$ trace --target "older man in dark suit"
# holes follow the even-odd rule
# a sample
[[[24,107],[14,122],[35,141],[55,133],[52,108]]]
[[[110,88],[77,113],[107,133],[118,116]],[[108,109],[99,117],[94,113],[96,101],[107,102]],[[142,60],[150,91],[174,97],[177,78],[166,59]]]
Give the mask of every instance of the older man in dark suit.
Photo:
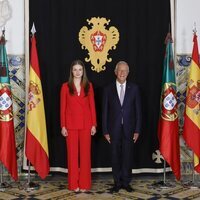
[[[129,82],[126,80],[129,73],[129,67],[127,63],[123,61],[117,63],[115,70],[116,77],[116,81],[105,88],[103,98],[102,123],[103,133],[106,139],[111,145],[112,153],[111,151],[112,159],[112,170],[114,181],[114,186],[111,190],[111,192],[118,192],[121,188],[126,190],[128,192],[132,192],[133,190],[130,185],[132,169],[132,144],[138,140],[139,135],[141,131],[141,103],[139,89],[137,85]]]

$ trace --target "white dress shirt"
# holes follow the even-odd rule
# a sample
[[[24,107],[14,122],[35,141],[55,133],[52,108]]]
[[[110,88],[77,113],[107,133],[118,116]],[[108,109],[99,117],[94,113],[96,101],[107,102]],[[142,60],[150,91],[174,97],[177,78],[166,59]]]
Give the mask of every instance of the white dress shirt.
[[[121,85],[123,85],[124,93],[125,95],[126,85],[126,81],[122,84],[117,81],[116,82],[116,86],[119,99],[120,97]]]

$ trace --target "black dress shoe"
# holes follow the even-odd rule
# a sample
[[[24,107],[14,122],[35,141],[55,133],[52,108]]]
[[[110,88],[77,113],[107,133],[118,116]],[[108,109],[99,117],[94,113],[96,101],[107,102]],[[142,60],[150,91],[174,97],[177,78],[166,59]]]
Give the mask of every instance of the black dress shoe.
[[[121,188],[120,186],[114,185],[113,187],[109,189],[110,193],[118,193]]]
[[[122,186],[122,188],[126,190],[128,192],[133,192],[133,188],[129,185],[125,186]]]

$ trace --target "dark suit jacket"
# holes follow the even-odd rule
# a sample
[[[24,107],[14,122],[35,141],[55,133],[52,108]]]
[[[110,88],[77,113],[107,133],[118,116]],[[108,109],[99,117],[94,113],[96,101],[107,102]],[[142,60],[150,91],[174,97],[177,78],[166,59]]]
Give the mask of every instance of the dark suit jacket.
[[[120,138],[122,119],[123,117],[123,124],[125,136],[128,140],[133,138],[133,133],[140,133],[141,131],[141,114],[141,102],[139,89],[137,85],[132,83],[127,82],[126,84],[126,88],[124,100],[123,105],[121,106],[116,86],[116,82],[115,82],[105,88],[104,91],[103,97],[102,122],[103,134],[110,134],[111,138],[112,139],[116,139]]]

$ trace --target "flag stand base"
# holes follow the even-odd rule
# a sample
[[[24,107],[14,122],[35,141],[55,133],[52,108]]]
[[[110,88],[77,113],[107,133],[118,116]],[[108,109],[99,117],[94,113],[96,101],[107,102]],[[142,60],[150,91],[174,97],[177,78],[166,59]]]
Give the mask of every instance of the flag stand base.
[[[25,191],[29,192],[37,190],[40,188],[40,185],[36,183],[32,182],[29,182],[25,183],[22,187]]]
[[[166,162],[164,159],[164,164],[163,173],[164,177],[163,175],[163,180],[162,181],[158,181],[158,182],[152,184],[153,187],[158,187],[162,189],[168,189],[176,186],[174,185],[176,184],[174,184],[167,182],[166,181]]]
[[[25,185],[20,186],[20,189],[23,189],[27,192],[29,192],[37,190],[41,187],[40,186],[38,183],[35,183],[31,181],[30,166],[30,161],[28,161],[28,175],[27,173],[28,177],[28,181],[25,183],[23,184]]]
[[[188,182],[182,184],[183,186],[194,190],[197,189],[199,189],[200,187],[200,183],[197,183],[192,181],[188,181]]]
[[[3,183],[0,183],[0,191],[3,192],[8,188],[11,188],[11,185],[5,182],[1,182]]]
[[[157,182],[152,184],[153,187],[160,187],[162,189],[168,189],[174,187],[175,187],[175,185],[171,183],[167,182],[167,183],[163,181],[159,181]]]

